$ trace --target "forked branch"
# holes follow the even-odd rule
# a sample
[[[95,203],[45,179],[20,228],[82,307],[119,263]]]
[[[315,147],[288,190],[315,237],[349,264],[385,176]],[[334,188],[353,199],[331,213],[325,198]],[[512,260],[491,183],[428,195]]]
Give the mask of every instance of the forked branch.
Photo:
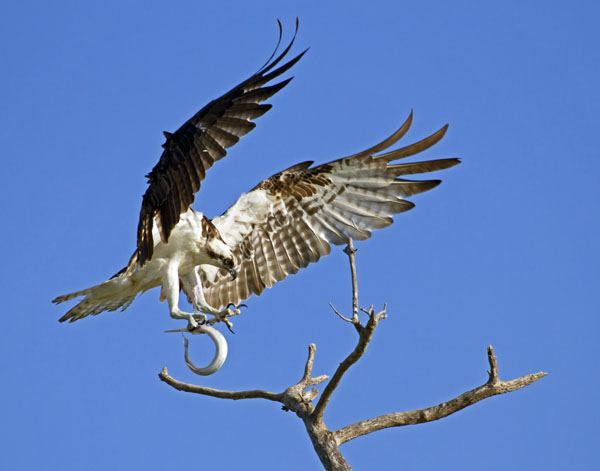
[[[365,351],[380,320],[386,318],[386,304],[384,308],[376,314],[372,307],[368,310],[363,310],[368,316],[368,320],[365,326],[361,325],[357,316],[355,323],[353,315],[351,322],[356,326],[358,326],[359,338],[355,349],[340,363],[333,376],[325,388],[313,414],[315,418],[321,418],[334,391],[339,384],[343,376],[349,368],[361,358]]]
[[[497,360],[492,347],[488,346],[488,359],[490,366],[488,382],[446,402],[428,408],[404,412],[396,412],[354,423],[331,433],[323,421],[323,415],[335,390],[350,367],[362,357],[380,320],[386,317],[386,305],[381,311],[376,313],[372,306],[368,309],[359,309],[369,317],[364,325],[359,321],[358,293],[355,263],[355,251],[351,239],[344,252],[349,256],[352,281],[352,316],[348,318],[342,315],[331,305],[336,314],[346,322],[352,323],[358,334],[357,346],[340,364],[324,389],[320,399],[314,407],[312,403],[319,393],[315,386],[306,392],[307,388],[320,384],[330,378],[324,375],[313,378],[312,373],[316,348],[314,344],[309,345],[308,356],[302,377],[299,382],[279,394],[263,390],[225,391],[180,382],[169,376],[165,366],[159,375],[160,379],[177,390],[226,399],[252,399],[259,398],[281,403],[283,410],[295,412],[298,417],[302,419],[317,454],[326,470],[345,471],[352,470],[337,447],[342,444],[360,436],[386,428],[429,422],[443,418],[489,397],[514,391],[529,385],[543,377],[547,373],[540,372],[508,381],[499,380]]]
[[[225,399],[237,400],[244,399],[254,399],[259,398],[282,403],[285,409],[297,412],[311,402],[319,392],[314,388],[307,392],[304,391],[307,387],[317,385],[328,379],[328,376],[322,375],[315,378],[311,377],[316,346],[312,343],[309,347],[309,353],[302,378],[298,383],[288,388],[283,393],[278,393],[262,390],[226,391],[181,382],[173,378],[169,375],[166,367],[163,368],[159,375],[161,380],[177,390],[203,395]],[[310,406],[310,413],[314,409]]]
[[[488,346],[488,360],[490,364],[489,379],[485,384],[466,392],[455,398],[432,407],[404,412],[395,412],[352,424],[338,430],[334,433],[338,446],[357,437],[390,427],[396,427],[429,422],[441,419],[491,396],[512,392],[529,385],[545,376],[548,373],[540,372],[524,376],[510,381],[501,381],[498,376],[497,360],[492,346]]]

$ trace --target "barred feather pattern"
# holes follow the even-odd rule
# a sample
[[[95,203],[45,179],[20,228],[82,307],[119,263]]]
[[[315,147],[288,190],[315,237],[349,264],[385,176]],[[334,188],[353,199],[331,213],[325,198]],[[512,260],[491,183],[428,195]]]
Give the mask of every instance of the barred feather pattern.
[[[238,277],[233,281],[226,272],[215,267],[203,265],[198,268],[206,301],[215,308],[221,308],[230,303],[236,304],[254,294],[260,295],[263,290],[330,253],[331,245],[344,245],[351,239],[364,240],[370,237],[373,230],[387,227],[393,223],[393,215],[412,209],[415,205],[404,198],[432,189],[439,184],[440,180],[415,181],[399,178],[403,176],[446,169],[460,163],[459,159],[450,158],[392,165],[392,161],[422,152],[441,140],[447,129],[447,125],[427,138],[406,147],[379,154],[399,140],[408,130],[412,122],[412,111],[407,120],[392,136],[363,152],[312,168],[312,162],[303,162],[270,177],[242,196],[221,216],[214,219],[213,223],[229,246],[233,248],[237,258]]]
[[[126,310],[134,300],[138,294],[157,285],[157,283],[151,283],[146,285],[132,282],[132,275],[125,274],[123,270],[112,278],[104,282],[90,288],[56,297],[52,302],[57,304],[77,298],[81,296],[85,296],[85,298],[72,308],[64,315],[59,319],[61,323],[65,321],[73,322],[89,315],[96,315],[105,311],[116,311],[117,309]]]

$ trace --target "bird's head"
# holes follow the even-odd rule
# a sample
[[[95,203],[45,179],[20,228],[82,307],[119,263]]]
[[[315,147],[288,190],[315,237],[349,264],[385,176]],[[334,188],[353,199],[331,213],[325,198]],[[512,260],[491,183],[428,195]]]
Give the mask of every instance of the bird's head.
[[[215,237],[207,240],[205,247],[205,250],[209,258],[209,263],[219,268],[222,268],[229,272],[233,279],[236,280],[237,272],[235,268],[236,264],[236,258],[233,252],[228,245],[219,238]]]

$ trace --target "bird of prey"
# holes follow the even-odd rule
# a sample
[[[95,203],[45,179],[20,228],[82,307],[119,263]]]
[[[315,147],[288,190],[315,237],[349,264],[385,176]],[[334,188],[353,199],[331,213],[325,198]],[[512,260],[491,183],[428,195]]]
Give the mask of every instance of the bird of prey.
[[[213,323],[239,313],[239,303],[254,294],[259,295],[266,289],[331,252],[331,246],[369,238],[372,230],[392,225],[392,215],[412,209],[414,204],[404,198],[435,188],[441,180],[408,180],[404,176],[446,169],[461,162],[453,158],[404,163],[392,162],[420,153],[440,141],[447,130],[447,125],[427,138],[401,148],[389,150],[410,128],[412,121],[412,111],[400,128],[385,140],[361,152],[317,166],[308,161],[296,164],[264,180],[239,198],[227,211],[212,220],[190,207],[208,171],[244,135],[255,128],[254,120],[270,110],[271,105],[264,102],[286,86],[292,78],[269,84],[296,64],[305,54],[306,50],[280,65],[294,44],[296,33],[288,46],[276,57],[276,51],[262,68],[225,94],[209,103],[173,133],[165,133],[166,141],[159,161],[148,175],[148,187],[143,197],[137,233],[137,247],[127,266],[107,281],[90,288],[57,297],[53,302],[59,303],[83,296],[60,320],[72,322],[104,311],[125,310],[139,293],[162,285],[161,297],[167,300],[171,317],[186,320],[190,331],[205,323],[209,314]],[[184,312],[179,307],[179,296],[182,289],[196,312]]]

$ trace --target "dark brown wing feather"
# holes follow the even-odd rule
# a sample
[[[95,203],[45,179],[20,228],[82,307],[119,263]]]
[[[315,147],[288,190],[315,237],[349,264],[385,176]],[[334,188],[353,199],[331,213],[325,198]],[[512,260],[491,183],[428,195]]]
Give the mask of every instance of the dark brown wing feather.
[[[290,82],[291,78],[270,86],[265,86],[268,82],[284,73],[300,60],[306,50],[274,70],[272,69],[286,56],[293,44],[296,34],[280,55],[273,59],[275,53],[259,71],[219,98],[209,103],[173,133],[164,133],[167,139],[163,146],[164,150],[158,163],[147,176],[149,186],[143,197],[138,228],[137,249],[127,269],[131,270],[136,264],[143,265],[152,258],[154,242],[152,232],[155,217],[163,242],[167,242],[172,230],[178,222],[181,214],[188,210],[194,199],[194,194],[198,191],[208,169],[218,160],[222,159],[226,154],[226,149],[237,143],[241,137],[254,129],[255,125],[251,120],[260,117],[270,109],[271,104],[261,104]]]

